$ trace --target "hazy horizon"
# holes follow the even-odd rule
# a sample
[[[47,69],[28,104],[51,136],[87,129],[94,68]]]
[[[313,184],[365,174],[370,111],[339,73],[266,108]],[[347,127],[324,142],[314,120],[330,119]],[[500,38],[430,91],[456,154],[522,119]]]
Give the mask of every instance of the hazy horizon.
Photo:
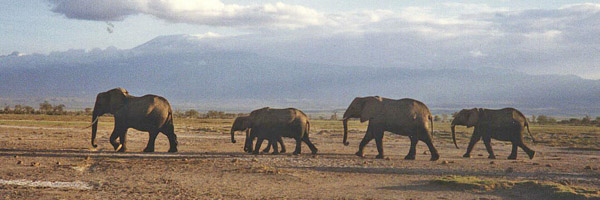
[[[353,1],[279,1],[217,0],[199,1],[111,0],[102,2],[67,0],[37,0],[26,2],[0,2],[7,12],[0,13],[3,43],[0,47],[0,105],[29,98],[55,98],[86,107],[96,93],[122,86],[138,96],[149,93],[163,95],[179,106],[207,110],[244,110],[257,106],[289,106],[328,110],[344,108],[356,96],[378,95],[393,98],[413,98],[422,100],[435,109],[456,109],[462,107],[489,107],[516,106],[532,112],[583,115],[600,113],[600,108],[593,103],[600,101],[600,28],[600,3],[588,1],[552,2],[526,1],[435,1],[401,2],[388,0],[375,2]]]

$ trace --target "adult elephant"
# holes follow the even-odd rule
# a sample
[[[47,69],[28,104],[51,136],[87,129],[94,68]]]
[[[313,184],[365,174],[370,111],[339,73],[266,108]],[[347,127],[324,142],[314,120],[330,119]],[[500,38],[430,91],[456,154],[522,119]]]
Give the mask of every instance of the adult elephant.
[[[517,159],[517,148],[520,147],[527,153],[530,159],[534,158],[535,151],[531,150],[523,141],[524,128],[527,127],[527,131],[534,142],[535,141],[529,130],[529,125],[526,117],[519,111],[513,108],[505,108],[497,110],[480,108],[475,108],[471,109],[463,109],[455,115],[453,120],[451,123],[451,129],[453,141],[457,149],[455,133],[455,126],[460,125],[467,126],[468,128],[475,127],[466,152],[462,157],[471,157],[470,154],[475,144],[482,138],[487,150],[489,154],[488,158],[492,159],[496,158],[491,145],[491,138],[492,138],[502,141],[510,141],[512,144],[512,151],[508,158],[509,159]]]
[[[273,147],[273,154],[279,154],[278,150],[277,141],[282,137],[288,137],[296,139],[296,146],[293,154],[296,155],[301,153],[301,142],[304,141],[311,150],[312,154],[316,154],[318,150],[310,140],[309,135],[310,127],[310,123],[307,115],[301,111],[295,108],[275,109],[267,107],[266,107],[252,111],[248,117],[252,128],[250,135],[247,139],[247,144],[252,145],[253,130],[257,138],[257,142],[252,154],[258,154],[263,141],[267,138]],[[232,142],[235,142],[232,131]]]
[[[92,117],[92,128],[91,143],[93,147],[98,147],[95,143],[98,122],[98,118],[107,112],[114,116],[114,128],[110,138],[110,142],[116,151],[121,152],[126,152],[126,133],[129,128],[133,128],[141,131],[145,131],[149,132],[149,140],[144,152],[154,152],[155,144],[155,139],[160,131],[168,137],[170,145],[169,152],[177,152],[177,137],[174,131],[172,111],[170,104],[165,98],[154,95],[147,95],[140,97],[130,96],[127,90],[120,88],[116,88],[105,92],[102,92],[97,95]],[[119,138],[119,142],[116,142],[117,138]]]
[[[253,128],[252,130],[252,124],[249,116],[240,116],[235,119],[232,125],[231,131],[231,135],[232,143],[236,143],[236,140],[234,138],[234,133],[237,131],[245,131],[246,135],[246,138],[244,146],[244,151],[250,153],[254,152],[253,151],[252,146],[253,140],[257,137],[256,132]],[[278,141],[281,146],[281,151],[278,153],[285,153],[286,151],[285,146],[281,138],[279,136]],[[269,152],[272,145],[269,139],[269,142],[267,146],[263,151],[264,153],[268,153]]]
[[[416,153],[416,145],[419,140],[426,143],[431,153],[431,161],[439,160],[439,156],[438,152],[432,143],[433,119],[428,107],[422,102],[412,99],[407,98],[397,100],[379,97],[380,96],[369,96],[367,97],[356,97],[351,103],[345,112],[343,116],[344,135],[343,140],[344,145],[348,146],[347,137],[348,132],[347,127],[347,123],[350,118],[360,118],[361,123],[369,120],[368,127],[366,133],[359,146],[359,150],[356,153],[357,156],[364,157],[363,148],[373,139],[375,139],[378,152],[377,159],[384,158],[383,141],[384,131],[388,131],[396,134],[409,136],[411,143],[409,152],[405,159],[414,161]]]

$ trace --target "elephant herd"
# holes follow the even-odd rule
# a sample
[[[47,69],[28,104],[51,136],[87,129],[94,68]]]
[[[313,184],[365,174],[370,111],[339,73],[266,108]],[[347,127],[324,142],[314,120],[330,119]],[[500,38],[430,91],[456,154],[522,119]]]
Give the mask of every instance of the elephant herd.
[[[416,146],[419,141],[425,142],[431,155],[430,161],[438,160],[440,156],[433,142],[433,117],[427,106],[422,102],[408,98],[396,100],[375,96],[367,97],[356,97],[350,104],[344,114],[342,122],[344,127],[343,144],[347,146],[348,120],[352,118],[359,118],[361,122],[369,121],[365,135],[359,145],[357,156],[364,157],[364,148],[371,140],[375,139],[378,154],[375,158],[384,158],[383,140],[384,132],[388,132],[408,136],[411,142],[410,149],[405,159],[414,161],[416,154]],[[91,143],[93,147],[98,147],[95,143],[98,121],[98,117],[107,113],[113,114],[115,123],[113,131],[110,137],[110,142],[116,151],[123,153],[126,149],[126,132],[130,128],[149,132],[149,140],[144,152],[153,152],[155,140],[159,133],[163,133],[168,137],[170,146],[169,152],[177,152],[177,137],[174,131],[173,120],[173,112],[169,103],[165,98],[154,95],[148,95],[137,97],[130,95],[125,89],[117,88],[98,94],[93,111],[91,127],[92,127]],[[262,152],[268,152],[273,148],[273,155],[286,152],[282,137],[287,137],[295,139],[296,145],[293,155],[301,154],[302,141],[308,146],[313,155],[319,151],[310,140],[310,122],[308,116],[300,110],[293,108],[278,109],[265,107],[253,111],[247,116],[237,117],[231,127],[231,143],[237,143],[233,134],[237,131],[245,131],[246,135],[244,150],[249,153],[258,154],[264,139],[268,142],[267,147]],[[507,159],[516,159],[518,147],[525,151],[531,160],[535,156],[535,151],[529,148],[523,141],[523,135],[526,127],[529,134],[534,142],[527,119],[521,112],[513,108],[506,108],[497,110],[478,108],[464,109],[455,114],[451,124],[452,138],[456,148],[455,126],[460,125],[474,128],[467,150],[463,157],[469,157],[474,145],[482,138],[491,160],[496,158],[490,143],[491,138],[502,141],[511,141],[513,150]],[[255,146],[252,141],[257,138]]]

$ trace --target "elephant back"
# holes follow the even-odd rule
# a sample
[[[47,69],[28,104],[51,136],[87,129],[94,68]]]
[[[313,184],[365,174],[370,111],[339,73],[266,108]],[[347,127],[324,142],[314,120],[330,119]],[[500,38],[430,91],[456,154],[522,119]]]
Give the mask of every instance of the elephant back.
[[[419,101],[413,99],[405,98],[406,99],[392,100],[384,100],[383,103],[384,103],[382,113],[386,114],[386,119],[396,121],[392,123],[406,123],[413,124],[415,120],[418,121],[425,122],[429,121],[429,117],[431,116],[431,112],[425,104]]]
[[[144,119],[140,121],[131,121],[137,126],[147,126],[147,124],[153,124],[157,126],[152,128],[160,128],[171,120],[172,114],[172,109],[169,102],[164,98],[160,96],[154,95],[145,95],[141,97],[131,97],[128,102],[128,119]]]
[[[307,116],[303,112],[297,109],[293,108],[278,109],[268,108],[263,108],[251,112],[250,117],[254,125],[259,126],[275,126],[288,125],[294,123],[298,121],[307,121]]]
[[[484,124],[501,127],[508,126],[520,126],[520,127],[524,126],[526,119],[523,114],[519,111],[513,108],[505,108],[497,110],[488,109],[484,109],[481,111],[480,122]]]

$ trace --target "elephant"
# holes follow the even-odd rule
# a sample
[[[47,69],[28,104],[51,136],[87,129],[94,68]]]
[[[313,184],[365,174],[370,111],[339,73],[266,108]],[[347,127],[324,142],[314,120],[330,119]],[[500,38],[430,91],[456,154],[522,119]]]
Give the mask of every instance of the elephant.
[[[246,138],[244,146],[244,151],[250,153],[252,153],[252,141],[257,137],[256,135],[256,131],[252,128],[250,118],[249,116],[242,116],[235,118],[235,119],[232,125],[231,131],[232,143],[236,143],[235,139],[234,138],[234,133],[237,131],[245,131],[246,133]],[[279,136],[278,141],[281,146],[281,151],[278,153],[285,153],[286,151],[285,146],[281,137],[280,138]],[[264,154],[269,152],[272,145],[269,140],[269,143],[265,149],[263,150]]]
[[[257,142],[252,154],[258,154],[263,140],[266,139],[272,144],[273,150],[273,154],[279,154],[278,150],[277,141],[282,137],[288,137],[296,139],[296,145],[294,153],[292,154],[297,155],[301,153],[301,142],[304,141],[311,150],[312,154],[316,154],[318,150],[310,140],[309,135],[310,127],[310,123],[307,115],[298,109],[293,108],[277,109],[266,107],[252,111],[248,117],[251,125],[250,137],[247,137],[247,146],[251,148],[253,131],[257,138]],[[235,142],[233,132],[232,133],[232,142]]]
[[[177,137],[174,131],[172,109],[168,101],[164,97],[153,95],[145,95],[141,97],[137,97],[129,95],[128,91],[122,88],[116,88],[98,94],[96,100],[92,115],[92,121],[91,125],[92,129],[91,142],[92,146],[96,149],[95,139],[97,131],[98,118],[107,112],[114,116],[114,128],[109,141],[117,152],[126,152],[126,133],[129,128],[133,128],[141,131],[145,131],[149,132],[149,140],[144,152],[154,152],[155,144],[155,139],[160,131],[168,137],[170,145],[169,152],[177,152]],[[116,142],[117,138],[119,138],[119,142]]]
[[[528,155],[531,160],[534,157],[536,152],[528,147],[523,140],[524,128],[527,127],[527,131],[535,144],[535,140],[529,130],[529,124],[526,117],[519,111],[513,108],[505,108],[497,110],[481,108],[474,108],[472,109],[463,109],[454,115],[454,119],[451,123],[451,129],[453,141],[457,149],[455,130],[455,126],[460,125],[468,127],[466,128],[474,127],[474,130],[465,154],[462,156],[469,158],[474,145],[482,138],[487,150],[489,154],[488,158],[492,159],[496,158],[491,145],[491,138],[502,141],[510,141],[512,144],[512,151],[508,158],[509,159],[517,159],[517,147],[521,147]]]
[[[358,150],[355,154],[360,157],[364,157],[363,148],[373,139],[375,139],[378,152],[377,159],[384,159],[383,141],[384,131],[388,131],[396,134],[409,136],[411,143],[410,149],[408,155],[403,159],[410,160],[414,160],[416,153],[416,146],[419,140],[426,143],[431,153],[430,161],[435,161],[439,159],[439,154],[433,144],[432,134],[433,130],[433,117],[427,106],[423,103],[414,99],[406,98],[397,100],[393,99],[384,98],[377,96],[368,96],[366,97],[356,97],[351,103],[343,115],[343,123],[344,129],[343,144],[348,146],[347,138],[348,132],[347,123],[350,118],[360,118],[360,122],[369,121],[366,133],[359,146]]]

